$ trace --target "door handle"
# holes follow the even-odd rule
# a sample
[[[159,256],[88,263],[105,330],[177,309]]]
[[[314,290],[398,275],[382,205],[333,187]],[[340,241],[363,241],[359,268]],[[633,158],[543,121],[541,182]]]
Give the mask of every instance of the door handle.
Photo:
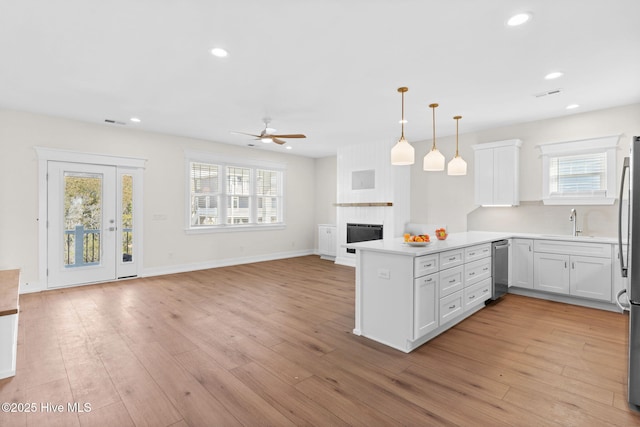
[[[116,229],[116,227],[110,227],[109,226],[108,231],[115,231]]]

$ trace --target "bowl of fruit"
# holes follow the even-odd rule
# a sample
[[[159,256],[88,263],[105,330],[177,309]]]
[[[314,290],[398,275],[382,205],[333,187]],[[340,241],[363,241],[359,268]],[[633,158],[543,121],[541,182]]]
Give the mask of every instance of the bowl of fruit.
[[[404,241],[407,245],[412,246],[425,246],[429,244],[430,243],[430,239],[429,235],[424,234],[422,235],[415,235],[405,234],[404,237]]]
[[[444,228],[440,228],[435,230],[435,233],[438,240],[444,240],[447,238],[448,234]]]

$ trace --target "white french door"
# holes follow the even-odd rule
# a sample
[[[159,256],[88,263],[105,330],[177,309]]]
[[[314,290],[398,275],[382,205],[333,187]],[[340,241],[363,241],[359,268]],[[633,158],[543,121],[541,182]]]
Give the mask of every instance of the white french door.
[[[49,161],[47,165],[47,287],[52,288],[113,280],[117,278],[136,276],[139,251],[133,252],[134,239],[136,235],[134,225],[134,186],[139,177],[136,170],[105,165]]]

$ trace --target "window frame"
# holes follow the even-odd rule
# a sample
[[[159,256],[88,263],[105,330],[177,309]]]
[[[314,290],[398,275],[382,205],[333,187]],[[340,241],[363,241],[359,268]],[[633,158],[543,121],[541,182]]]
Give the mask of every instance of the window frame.
[[[542,200],[545,205],[613,205],[617,195],[617,156],[616,152],[620,134],[602,137],[573,141],[542,144],[538,145],[542,155]],[[604,153],[606,157],[606,187],[604,191],[594,192],[593,194],[579,193],[573,195],[570,193],[550,194],[550,180],[551,158],[590,154]]]
[[[185,230],[187,234],[193,234],[217,232],[252,231],[270,229],[286,229],[285,203],[286,164],[211,153],[200,152],[185,150]],[[211,225],[191,225],[191,166],[192,162],[218,166],[219,186],[219,224]],[[238,195],[228,193],[227,172],[227,167],[250,168],[249,197],[249,223],[233,224],[226,223],[228,202]],[[281,202],[277,212],[282,221],[274,223],[257,223],[257,216],[257,173],[259,169],[279,172],[280,176],[277,196]]]

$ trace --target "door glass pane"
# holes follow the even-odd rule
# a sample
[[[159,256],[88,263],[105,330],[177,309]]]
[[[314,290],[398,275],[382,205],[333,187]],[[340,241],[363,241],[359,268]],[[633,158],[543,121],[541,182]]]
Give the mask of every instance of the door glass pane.
[[[78,267],[90,265],[96,265],[100,263],[101,249],[102,199],[102,189],[103,179],[102,174],[64,172],[64,179],[64,263],[65,267]]]
[[[122,262],[133,262],[133,201],[133,177],[130,175],[122,175]]]

